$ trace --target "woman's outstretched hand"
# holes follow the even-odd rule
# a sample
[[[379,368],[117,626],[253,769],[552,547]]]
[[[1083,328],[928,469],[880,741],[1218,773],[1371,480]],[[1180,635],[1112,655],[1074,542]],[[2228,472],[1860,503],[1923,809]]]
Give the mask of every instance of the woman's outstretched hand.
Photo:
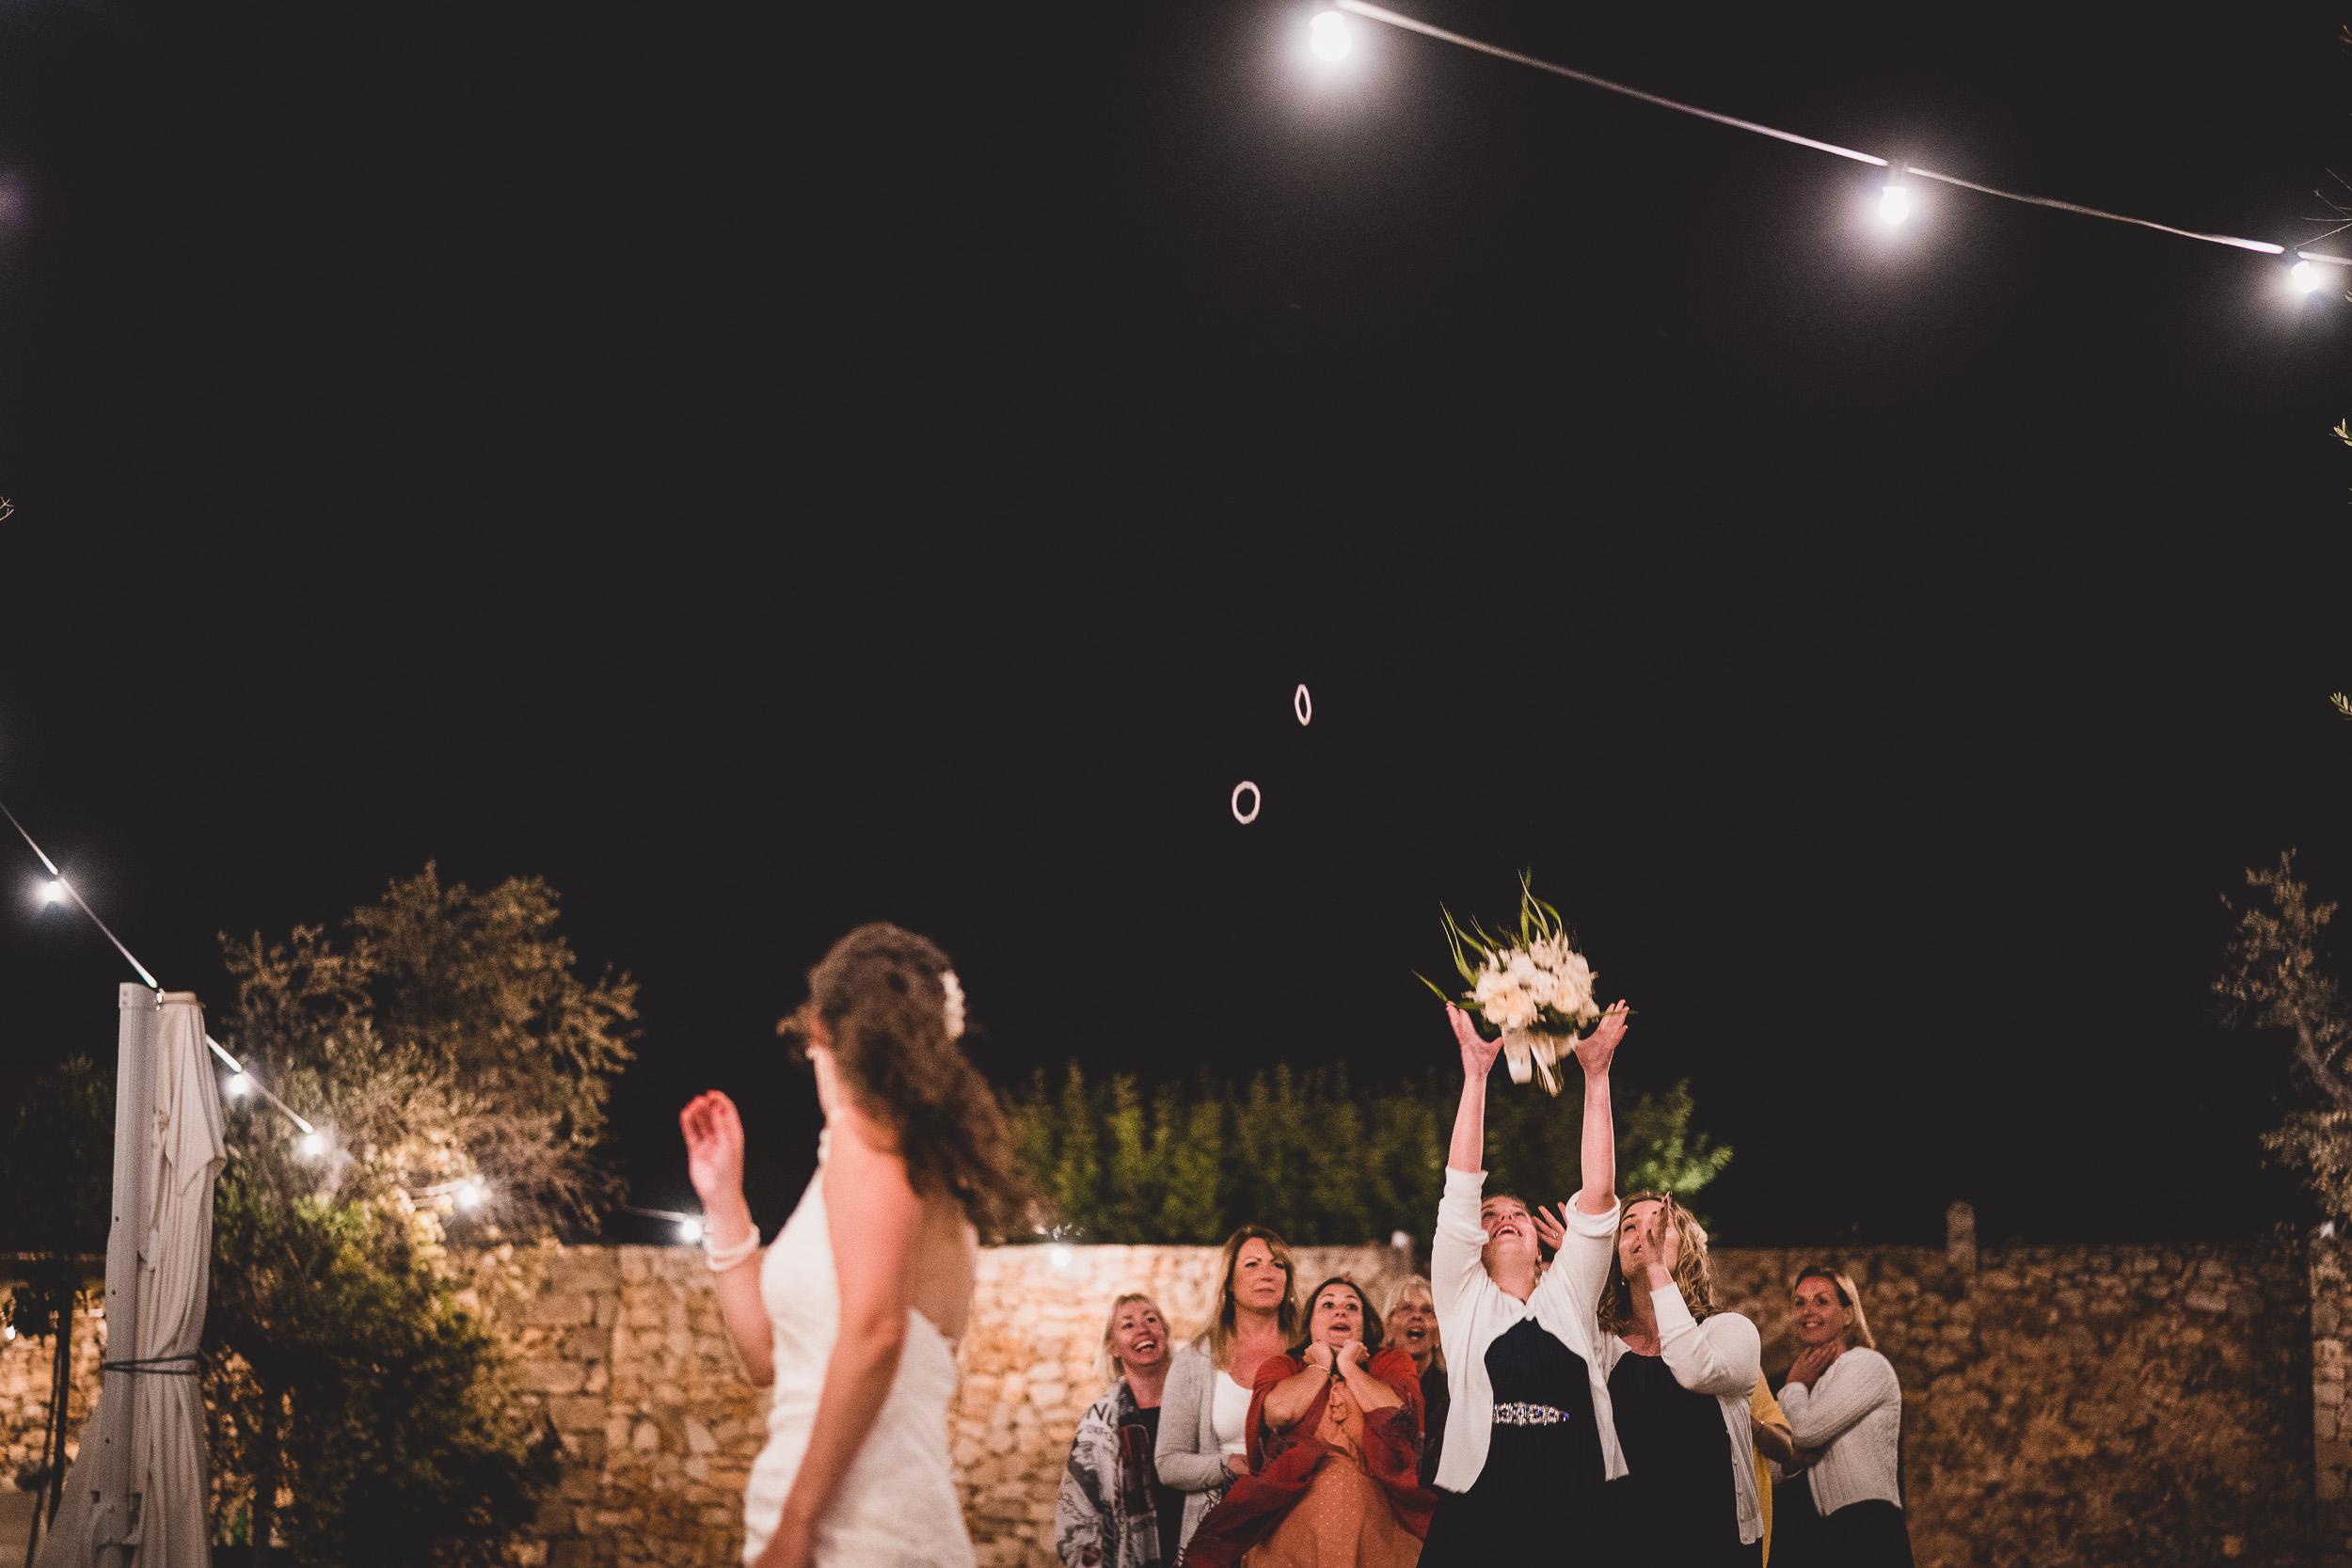
[[[744,1136],[739,1116],[729,1098],[720,1092],[710,1091],[695,1097],[680,1113],[680,1125],[687,1145],[690,1178],[707,1212],[725,1200],[740,1198],[743,1176]]]
[[[1490,1041],[1482,1038],[1470,1016],[1453,1004],[1448,1002],[1446,1008],[1448,1019],[1457,1040],[1466,1077],[1483,1083],[1489,1073],[1502,1044],[1500,1037]]]
[[[1557,1215],[1539,1205],[1533,1212],[1532,1219],[1538,1238],[1544,1246],[1556,1253],[1562,1248],[1566,1235],[1565,1217],[1566,1204],[1561,1204]]]
[[[1614,1053],[1628,1027],[1629,1004],[1621,999],[1605,1012],[1593,1034],[1578,1040],[1574,1050],[1587,1078],[1601,1076],[1608,1071]]]

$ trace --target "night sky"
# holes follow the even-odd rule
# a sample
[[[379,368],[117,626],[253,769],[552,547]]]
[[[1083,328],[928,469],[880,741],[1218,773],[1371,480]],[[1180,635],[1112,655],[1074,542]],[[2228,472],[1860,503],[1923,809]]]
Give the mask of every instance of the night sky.
[[[2347,301],[2289,297],[2272,260],[1929,186],[1893,240],[1870,221],[1875,172],[1359,23],[1350,71],[1317,78],[1295,4],[756,8],[188,8],[8,0],[0,20],[0,793],[166,983],[229,1002],[215,935],[334,919],[432,858],[453,879],[545,874],[585,963],[642,980],[643,1053],[617,1090],[616,1153],[640,1204],[688,1204],[675,1109],[706,1085],[737,1093],[753,1123],[755,1210],[779,1224],[813,1159],[814,1093],[770,1032],[831,940],[876,917],[925,930],[955,956],[996,1080],[1067,1059],[1151,1076],[1344,1060],[1360,1078],[1452,1071],[1453,1044],[1414,972],[1444,963],[1438,911],[1507,914],[1527,865],[1638,1018],[1619,1063],[1624,1093],[1691,1080],[1702,1125],[1738,1155],[1705,1204],[1726,1243],[1938,1241],[1947,1202],[1971,1198],[1989,1239],[2239,1238],[2306,1217],[2254,1142],[2288,1086],[2280,1043],[2217,1028],[2208,997],[2241,870],[2296,846],[2323,891],[2352,892],[2352,729],[2325,700],[2351,684]],[[2352,64],[2338,7],[2230,8],[2169,29],[2145,8],[1620,8],[1415,0],[1431,21],[1724,110],[1990,182],[2207,230],[2303,241],[2352,164]],[[118,958],[83,922],[33,907],[31,858],[0,847],[0,1061],[112,1053]],[[1265,789],[1249,828],[1226,804],[1243,777]]]

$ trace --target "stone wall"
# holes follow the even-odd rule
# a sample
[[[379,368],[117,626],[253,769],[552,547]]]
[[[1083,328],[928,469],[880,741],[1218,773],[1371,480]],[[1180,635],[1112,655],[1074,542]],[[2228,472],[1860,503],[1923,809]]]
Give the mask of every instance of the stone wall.
[[[1984,1564],[2309,1563],[2314,1561],[2313,1401],[2328,1397],[2312,1337],[2311,1272],[2300,1248],[2034,1247],[1984,1251],[1974,1274],[1943,1251],[1888,1248],[1861,1249],[1839,1259],[1855,1278],[1880,1347],[1895,1365],[1905,1391],[1903,1477],[1915,1552],[1922,1568]],[[1727,1250],[1715,1254],[1718,1305],[1749,1315],[1763,1332],[1765,1369],[1777,1382],[1796,1354],[1786,1307],[1788,1280],[1818,1255]],[[2348,1535],[2339,1522],[2330,1537],[2340,1551]]]
[[[2265,1247],[1864,1248],[1842,1255],[1906,1394],[1904,1475],[1917,1560],[1923,1566],[2242,1562],[2352,1568],[2352,1421],[2340,1428],[2352,1323],[2352,1272],[2337,1240]],[[700,1256],[678,1248],[559,1248],[479,1259],[472,1295],[518,1349],[527,1408],[550,1419],[564,1441],[564,1471],[521,1561],[551,1568],[655,1563],[721,1567],[740,1560],[740,1487],[762,1437],[762,1402],[740,1374]],[[984,1251],[949,1433],[975,1544],[990,1568],[1049,1564],[1052,1500],[1075,1418],[1101,1389],[1091,1366],[1109,1300],[1127,1288],[1151,1291],[1182,1332],[1198,1326],[1209,1307],[1215,1248],[1031,1247]],[[1715,1254],[1718,1304],[1756,1320],[1775,1376],[1794,1355],[1785,1305],[1788,1278],[1812,1254],[1723,1249]],[[0,1345],[0,1485],[31,1461],[48,1387],[40,1346]],[[1301,1282],[1347,1272],[1377,1294],[1406,1265],[1390,1248],[1303,1251]],[[75,1346],[75,1426],[95,1386],[98,1323],[83,1320]]]
[[[49,1340],[20,1338],[0,1341],[0,1488],[13,1488],[39,1465],[53,1381],[55,1345]],[[94,1403],[104,1340],[103,1309],[77,1308],[72,1316],[71,1366],[66,1427],[66,1444],[69,1460],[78,1453],[78,1434]]]

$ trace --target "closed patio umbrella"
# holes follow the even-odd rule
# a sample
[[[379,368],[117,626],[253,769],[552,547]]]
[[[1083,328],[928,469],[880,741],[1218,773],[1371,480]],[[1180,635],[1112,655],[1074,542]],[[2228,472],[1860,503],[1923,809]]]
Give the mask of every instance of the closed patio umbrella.
[[[197,1357],[206,1313],[215,1178],[225,1162],[222,1119],[199,1004],[192,993],[157,993],[125,985],[122,1068],[118,1079],[117,1214],[135,1217],[135,1258],[117,1239],[109,1250],[109,1333],[101,1406],[86,1426],[53,1528],[42,1544],[36,1568],[208,1568],[210,1558],[204,1415]],[[119,1261],[135,1267],[135,1298],[122,1300]],[[106,1492],[112,1484],[128,1492],[118,1524]],[[128,1456],[123,1471],[110,1478],[105,1461],[116,1448]],[[127,1396],[128,1420],[119,1409],[110,1421],[106,1404]],[[140,1034],[152,1045],[144,1062],[137,1060]],[[135,1180],[135,1200],[123,1191],[126,1174]],[[135,1017],[135,1008],[153,1008],[152,1020]]]

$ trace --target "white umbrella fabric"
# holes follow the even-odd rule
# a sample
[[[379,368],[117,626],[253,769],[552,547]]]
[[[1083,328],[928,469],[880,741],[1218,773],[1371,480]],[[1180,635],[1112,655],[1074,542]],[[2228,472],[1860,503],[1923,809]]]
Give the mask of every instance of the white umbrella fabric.
[[[140,1499],[129,1537],[136,1568],[209,1568],[208,1483],[204,1416],[197,1361],[207,1306],[215,1178],[226,1161],[221,1113],[199,1006],[193,992],[166,993],[154,1033],[153,1104],[143,1184],[148,1198],[147,1224],[140,1239],[136,1346],[107,1344],[107,1365],[127,1368],[132,1402],[132,1491]],[[98,1417],[87,1422],[54,1527],[42,1544],[36,1568],[82,1568],[95,1560],[93,1488]]]

